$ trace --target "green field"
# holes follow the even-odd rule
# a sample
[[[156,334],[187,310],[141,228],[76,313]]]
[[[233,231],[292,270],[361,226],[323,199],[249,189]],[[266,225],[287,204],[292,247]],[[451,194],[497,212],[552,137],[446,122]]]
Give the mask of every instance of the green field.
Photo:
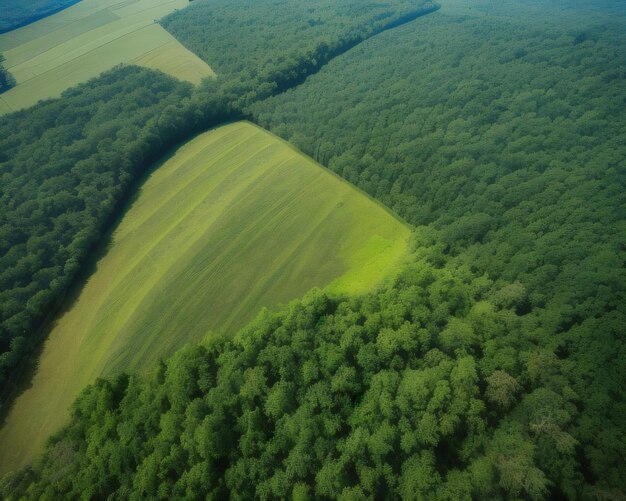
[[[5,105],[0,107],[0,114],[8,108],[14,110],[30,106],[42,99],[59,96],[63,90],[85,81],[118,64],[137,64],[162,71],[197,85],[202,78],[215,75],[210,67],[189,51],[155,21],[167,14],[188,4],[188,0],[83,0],[74,6],[25,27],[0,35],[0,51],[6,58],[5,67],[16,78],[17,85],[1,95]]]
[[[248,122],[239,122],[205,133],[186,144],[149,177],[115,231],[109,249],[71,307],[58,320],[46,342],[31,387],[18,397],[0,433],[0,472],[29,463],[41,449],[46,438],[67,420],[66,410],[81,389],[98,375],[153,367],[156,361],[189,341],[202,339],[208,332],[233,333],[255,316],[263,306],[271,307],[301,296],[312,287],[321,287],[337,293],[357,293],[369,290],[402,262],[408,248],[409,228],[371,199],[274,136]]]

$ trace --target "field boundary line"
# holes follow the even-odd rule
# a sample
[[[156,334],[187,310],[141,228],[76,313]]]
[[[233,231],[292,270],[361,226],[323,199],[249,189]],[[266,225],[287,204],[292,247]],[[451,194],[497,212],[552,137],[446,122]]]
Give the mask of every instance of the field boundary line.
[[[246,122],[263,131],[271,135],[297,153],[305,156],[317,166],[333,176],[344,184],[354,189],[382,208],[395,219],[410,229],[414,229],[414,227],[391,209],[380,202],[357,186],[351,183],[329,168],[325,166],[304,152],[300,150],[294,145],[288,141],[248,119],[243,119],[242,122]]]
[[[103,48],[110,44],[115,43],[146,28],[157,24],[158,23],[153,23],[141,27],[125,34],[119,37],[109,41],[73,58],[68,60],[61,65],[60,65],[22,81],[19,85],[23,84],[32,80],[43,76],[60,68],[65,65],[76,61],[76,60],[89,55],[95,51]],[[120,64],[124,65],[133,64],[128,62],[121,62],[113,66],[114,67]],[[160,25],[158,25],[160,29],[164,30],[168,35],[173,36]],[[80,83],[66,89],[73,88]],[[46,53],[49,49],[39,55]]]

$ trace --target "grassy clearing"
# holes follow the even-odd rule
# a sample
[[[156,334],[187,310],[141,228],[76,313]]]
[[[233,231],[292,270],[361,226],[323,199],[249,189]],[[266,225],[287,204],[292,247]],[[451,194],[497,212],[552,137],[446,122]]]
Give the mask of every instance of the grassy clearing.
[[[176,77],[197,84],[202,78],[215,75],[210,67],[185,48],[155,21],[174,10],[185,7],[189,0],[135,0],[115,1],[85,0],[61,12],[20,29],[0,35],[0,51],[6,58],[5,66],[16,79],[17,86],[2,95],[7,106],[14,111],[34,104],[41,99],[59,96],[63,90],[85,81],[118,64],[136,64],[163,71]]]
[[[27,463],[40,451],[46,438],[67,420],[66,410],[79,391],[98,375],[153,367],[156,361],[189,341],[202,339],[208,332],[232,333],[253,318],[262,307],[272,307],[300,296],[313,287],[327,287],[334,292],[365,292],[385,278],[402,260],[407,250],[410,229],[379,205],[278,138],[249,123],[239,122],[205,133],[186,144],[149,177],[112,236],[111,246],[69,310],[58,320],[46,342],[32,386],[17,399],[0,433],[0,473]]]

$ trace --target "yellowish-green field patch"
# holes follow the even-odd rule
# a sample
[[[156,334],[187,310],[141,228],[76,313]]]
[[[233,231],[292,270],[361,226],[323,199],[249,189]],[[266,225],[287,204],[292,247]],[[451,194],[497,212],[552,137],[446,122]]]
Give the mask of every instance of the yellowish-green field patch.
[[[147,369],[185,343],[202,339],[210,332],[233,334],[265,307],[271,308],[303,295],[311,287],[326,287],[334,293],[366,292],[380,282],[400,264],[407,252],[410,229],[379,204],[273,135],[245,121],[206,132],[185,145],[151,175],[113,233],[111,245],[71,307],[57,321],[44,346],[31,387],[17,398],[0,433],[0,473],[24,465],[40,452],[45,439],[66,421],[68,407],[81,389],[99,375]]]
[[[183,8],[188,4],[188,0],[83,0],[74,6],[27,26],[0,36],[0,51],[6,58],[5,66],[16,80],[17,85],[1,95],[9,109],[15,110],[30,106],[42,99],[59,96],[63,90],[85,81],[118,64],[135,64],[163,71],[176,77],[197,84],[203,78],[215,75],[209,66],[183,46],[155,21],[176,9]]]
[[[11,112],[12,111],[11,109],[8,105],[2,98],[0,95],[0,115]]]
[[[145,67],[160,70],[168,74],[177,76],[177,78],[190,82],[196,85],[200,84],[201,80],[209,76],[214,76],[214,74],[206,64],[200,58],[190,51],[186,50],[181,50],[181,44],[170,36],[170,40],[167,41],[162,45],[134,59],[131,63]]]

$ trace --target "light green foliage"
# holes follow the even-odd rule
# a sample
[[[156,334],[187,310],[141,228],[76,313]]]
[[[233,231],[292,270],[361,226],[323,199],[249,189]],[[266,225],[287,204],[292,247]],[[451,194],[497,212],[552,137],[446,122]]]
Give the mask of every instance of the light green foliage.
[[[509,407],[515,399],[516,392],[519,391],[519,386],[516,380],[506,372],[501,370],[495,370],[487,379],[487,383],[488,385],[485,394],[486,398],[492,402],[504,408]]]
[[[571,474],[571,451],[561,434],[576,407],[570,407],[565,397],[544,387],[528,385],[526,399],[507,415],[495,416],[501,406],[489,404],[481,389],[489,378],[478,369],[484,357],[457,354],[439,335],[439,307],[450,307],[459,292],[471,292],[477,285],[468,269],[438,267],[416,254],[413,265],[405,268],[396,280],[376,292],[352,298],[336,298],[316,289],[276,313],[263,312],[233,339],[212,340],[183,348],[151,375],[98,381],[85,390],[73,405],[71,424],[52,440],[42,461],[33,468],[5,478],[1,493],[10,499],[28,490],[35,497],[47,489],[52,495],[74,496],[86,492],[95,497],[195,497],[218,499],[295,498],[371,499],[379,496],[409,499],[469,499],[472,492],[490,499],[543,498],[559,476]],[[411,348],[412,356],[389,357],[388,344],[380,344],[381,329],[388,339],[403,328],[395,326],[398,311],[409,325],[419,317],[422,327],[434,334],[431,339]],[[512,310],[494,310],[493,321],[504,325],[511,336],[520,336],[520,324]],[[471,323],[472,307],[467,307],[455,316],[446,317],[444,323]],[[58,475],[58,454],[62,450],[67,450],[66,471]],[[571,485],[580,492],[581,478],[573,475]],[[521,350],[529,349],[533,343],[522,340]],[[549,446],[560,443],[557,455]],[[515,374],[524,381],[524,371]]]

